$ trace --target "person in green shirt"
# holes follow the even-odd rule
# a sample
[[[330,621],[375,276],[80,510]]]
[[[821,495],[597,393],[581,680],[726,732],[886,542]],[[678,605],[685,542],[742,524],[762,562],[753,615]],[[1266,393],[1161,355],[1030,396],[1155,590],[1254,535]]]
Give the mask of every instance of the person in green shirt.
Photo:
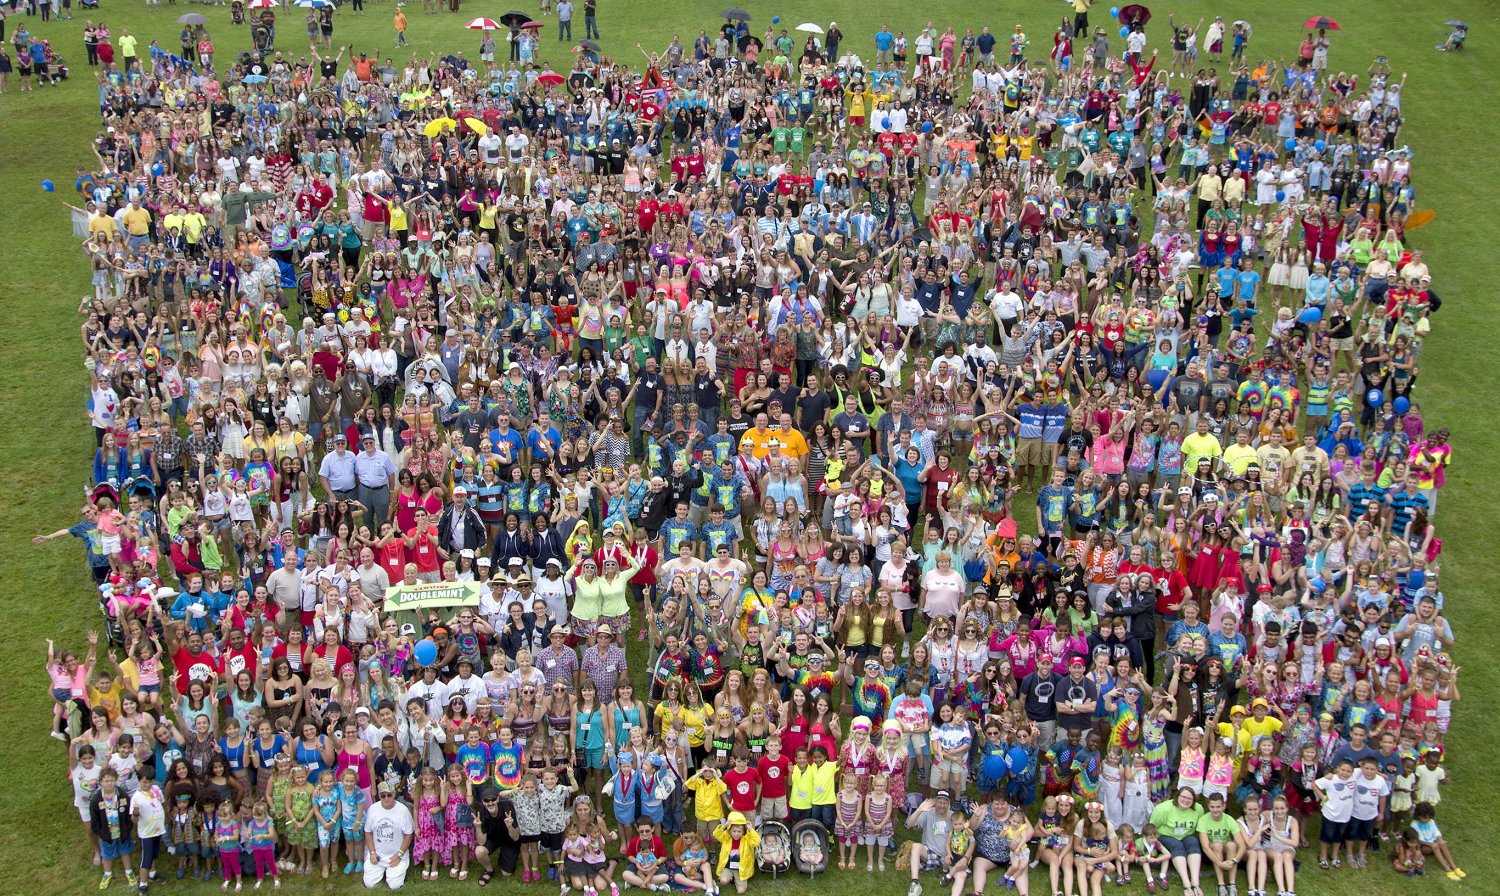
[[[1247,850],[1239,838],[1239,827],[1236,821],[1225,813],[1226,804],[1224,795],[1214,794],[1207,798],[1207,814],[1200,817],[1197,823],[1197,836],[1204,856],[1213,868],[1221,891],[1227,887],[1230,892],[1237,892],[1237,867]]]
[[[1172,799],[1163,801],[1155,806],[1149,820],[1158,829],[1161,842],[1171,856],[1172,863],[1187,893],[1197,893],[1200,887],[1200,869],[1203,856],[1200,841],[1197,836],[1198,824],[1204,813],[1196,801],[1196,794],[1191,788],[1183,787]]]

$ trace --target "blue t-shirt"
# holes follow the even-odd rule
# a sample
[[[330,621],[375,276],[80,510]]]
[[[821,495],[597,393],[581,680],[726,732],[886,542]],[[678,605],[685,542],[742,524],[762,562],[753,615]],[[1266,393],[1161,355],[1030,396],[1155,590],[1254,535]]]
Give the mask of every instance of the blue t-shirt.
[[[1043,530],[1048,534],[1060,534],[1068,514],[1068,506],[1071,495],[1071,489],[1065,487],[1054,487],[1049,484],[1041,489],[1038,494],[1037,505],[1041,513]]]
[[[877,48],[880,52],[886,52],[892,50],[894,39],[893,34],[887,30],[881,30],[875,34],[875,40]]]
[[[902,484],[906,502],[910,504],[919,501],[922,495],[922,485],[918,480],[924,466],[920,462],[913,464],[903,456],[898,458],[893,465],[893,471]]]
[[[1252,270],[1238,272],[1236,279],[1237,288],[1236,297],[1245,299],[1251,302],[1255,299],[1256,290],[1261,280],[1260,274]]]
[[[78,523],[68,529],[70,535],[83,541],[88,562],[91,567],[96,568],[107,567],[109,562],[102,549],[102,537],[96,524],[85,520]]]

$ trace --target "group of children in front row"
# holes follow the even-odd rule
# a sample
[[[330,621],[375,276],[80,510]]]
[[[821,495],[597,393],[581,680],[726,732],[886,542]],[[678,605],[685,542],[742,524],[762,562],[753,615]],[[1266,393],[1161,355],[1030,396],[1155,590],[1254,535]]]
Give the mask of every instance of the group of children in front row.
[[[756,763],[742,745],[722,756],[711,750],[685,780],[660,746],[640,755],[627,749],[608,757],[612,774],[601,790],[610,796],[619,830],[639,832],[625,852],[627,884],[655,889],[684,888],[712,893],[731,880],[741,892],[753,871],[759,821],[816,818],[830,828],[839,847],[839,868],[855,869],[859,845],[866,846],[866,871],[885,870],[886,850],[895,847],[895,821],[903,809],[885,776],[841,775],[821,745],[798,749],[795,763],[781,754],[779,737],[771,736]],[[282,754],[255,794],[232,802],[172,771],[163,787],[124,778],[84,744],[73,774],[77,804],[99,852],[107,887],[115,859],[133,882],[131,827],[141,840],[142,883],[161,853],[178,857],[177,877],[222,874],[224,889],[238,888],[253,869],[257,888],[268,875],[279,888],[279,870],[331,873],[342,838],[348,856],[344,874],[363,871],[363,813],[369,797],[351,768],[337,782],[332,770],[310,771]],[[1423,752],[1420,767],[1411,758],[1392,784],[1372,757],[1339,761],[1321,778],[1301,773],[1318,767],[1317,755],[1306,756],[1263,791],[1239,793],[1249,825],[1264,815],[1269,833],[1247,830],[1242,855],[1251,876],[1251,894],[1262,893],[1268,874],[1291,877],[1288,857],[1305,844],[1308,815],[1320,814],[1319,865],[1365,865],[1367,845],[1380,833],[1394,837],[1393,867],[1409,876],[1420,875],[1430,854],[1452,880],[1464,878],[1434,820],[1435,788],[1443,778],[1440,748]],[[534,770],[519,755],[472,770],[459,760],[440,773],[422,764],[387,766],[387,774],[400,773],[417,821],[412,857],[427,881],[440,878],[440,863],[449,863],[451,878],[466,879],[471,856],[489,868],[488,858],[476,852],[474,793],[492,779],[513,803],[519,834],[520,881],[557,880],[592,896],[603,886],[615,893],[614,864],[603,859],[606,841],[619,837],[602,824],[565,763]],[[1063,836],[1052,852],[1067,851],[1066,870],[1095,891],[1105,875],[1129,883],[1132,866],[1140,865],[1150,892],[1164,887],[1168,858],[1143,816],[1121,822],[1101,806],[1101,821],[1080,829],[1079,839],[1051,826],[1068,794],[1046,796],[1038,823],[1044,857],[1048,835]],[[683,831],[675,859],[662,851],[660,837]],[[1286,850],[1274,834],[1286,818],[1296,823]],[[1222,807],[1229,794],[1207,785],[1197,791]],[[706,847],[710,837],[723,843],[716,872]],[[948,866],[962,856],[965,840],[956,835]],[[690,801],[694,825],[683,825],[681,812]],[[1185,754],[1200,748],[1190,731]],[[1392,820],[1377,832],[1376,818]]]

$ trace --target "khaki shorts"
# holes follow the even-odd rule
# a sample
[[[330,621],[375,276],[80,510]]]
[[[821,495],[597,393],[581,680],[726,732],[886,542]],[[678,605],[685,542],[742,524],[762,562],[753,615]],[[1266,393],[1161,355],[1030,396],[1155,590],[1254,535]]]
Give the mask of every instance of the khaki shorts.
[[[759,805],[759,814],[763,820],[784,820],[789,817],[788,806],[788,800],[785,796],[781,798],[762,798]]]
[[[964,763],[956,760],[942,760],[934,763],[929,776],[929,786],[933,788],[942,787],[945,779],[958,781],[957,790],[961,792],[966,784],[967,769]]]
[[[1347,352],[1351,352],[1354,350],[1355,340],[1352,336],[1348,338],[1331,340],[1331,346],[1334,351]]]
[[[1041,465],[1046,461],[1043,439],[1038,439],[1023,439],[1018,442],[1017,461],[1019,465]]]

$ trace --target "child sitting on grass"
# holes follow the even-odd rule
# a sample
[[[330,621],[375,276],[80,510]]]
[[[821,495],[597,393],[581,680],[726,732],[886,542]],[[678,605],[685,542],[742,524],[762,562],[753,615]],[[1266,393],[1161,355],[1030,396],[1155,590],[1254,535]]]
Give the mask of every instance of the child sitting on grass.
[[[1435,821],[1435,809],[1430,803],[1420,802],[1413,809],[1413,820],[1410,828],[1416,832],[1422,854],[1434,855],[1450,880],[1461,880],[1467,877],[1466,873],[1457,866],[1447,843]]]

